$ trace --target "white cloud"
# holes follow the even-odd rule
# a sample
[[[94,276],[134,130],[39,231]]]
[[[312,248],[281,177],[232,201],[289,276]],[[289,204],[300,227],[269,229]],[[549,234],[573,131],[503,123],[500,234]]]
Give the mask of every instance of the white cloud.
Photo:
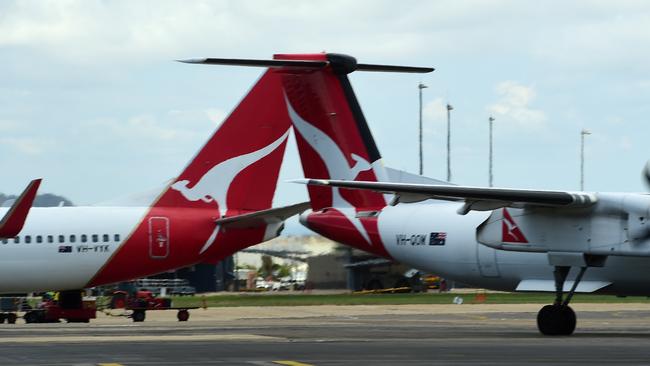
[[[621,136],[623,137],[620,137],[618,145],[621,150],[628,152],[632,150],[633,150],[634,145],[632,141],[629,137],[625,136]]]
[[[514,81],[505,81],[498,84],[495,89],[496,92],[499,97],[498,101],[488,107],[488,111],[497,119],[502,119],[521,127],[528,127],[537,128],[542,126],[546,118],[544,112],[540,110],[531,108],[530,104],[535,99],[536,95],[534,88],[522,85]]]
[[[41,139],[37,138],[25,137],[4,137],[0,139],[0,145],[6,145],[10,147],[20,153],[30,155],[38,155],[46,151],[48,147],[52,145],[51,142]]]
[[[206,114],[210,121],[216,124],[219,124],[223,122],[227,116],[226,112],[220,109],[214,108],[209,108],[205,110],[205,114]]]
[[[436,126],[441,126],[440,121],[446,121],[446,102],[441,98],[437,98],[425,103],[423,107],[423,128],[425,133],[434,133],[438,130],[433,127]]]
[[[214,109],[209,113],[205,110],[172,110],[163,115],[143,114],[133,116],[125,119],[113,118],[102,118],[94,120],[88,127],[94,130],[100,129],[113,135],[108,139],[118,138],[131,141],[142,141],[173,142],[177,144],[191,142],[204,139],[211,132],[216,129],[217,123],[212,120],[210,113],[218,119],[218,110]]]
[[[17,122],[8,120],[0,120],[0,132],[8,132],[17,130],[19,126]]]

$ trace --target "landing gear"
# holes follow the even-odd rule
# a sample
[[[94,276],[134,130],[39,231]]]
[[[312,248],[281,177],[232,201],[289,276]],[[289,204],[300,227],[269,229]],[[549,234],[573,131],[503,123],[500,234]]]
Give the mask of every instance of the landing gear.
[[[142,322],[145,320],[146,314],[144,309],[134,309],[132,315],[131,315],[133,322]]]
[[[537,324],[540,332],[545,335],[571,335],[575,329],[576,325],[576,316],[572,308],[566,305],[545,305],[539,312],[537,316]]]
[[[587,267],[581,267],[572,287],[563,300],[563,287],[571,267],[565,266],[556,266],[554,272],[556,292],[556,297],[554,304],[544,306],[539,312],[537,318],[537,323],[539,331],[545,335],[570,335],[574,332],[576,325],[576,315],[569,305],[575,291],[585,272]]]
[[[187,310],[183,309],[182,309],[178,311],[177,316],[178,321],[179,321],[183,322],[188,320],[189,318],[189,313]]]

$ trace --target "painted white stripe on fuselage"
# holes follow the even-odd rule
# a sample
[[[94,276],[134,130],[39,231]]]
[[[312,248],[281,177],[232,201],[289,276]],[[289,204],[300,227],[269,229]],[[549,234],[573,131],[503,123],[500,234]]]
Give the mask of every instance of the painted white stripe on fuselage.
[[[56,208],[32,208],[20,236],[20,243],[16,243],[10,238],[6,244],[0,241],[0,293],[8,293],[73,289],[79,289],[86,285],[114,253],[143,217],[148,207],[58,207]],[[47,235],[54,235],[54,243],[47,242]],[[69,247],[71,252],[60,252],[60,247]],[[98,243],[92,241],[92,234],[99,235]],[[103,234],[109,234],[109,242],[103,242]],[[82,243],[80,237],[87,234],[87,242]],[[28,234],[31,238],[31,243],[25,243],[25,238]],[[36,238],[39,234],[42,238],[43,243],[37,243]],[[63,243],[59,243],[59,235],[64,235],[65,239]],[[70,235],[75,235],[75,243],[70,242]],[[7,209],[0,209],[0,216],[5,214]],[[119,241],[115,241],[115,234],[119,235]]]

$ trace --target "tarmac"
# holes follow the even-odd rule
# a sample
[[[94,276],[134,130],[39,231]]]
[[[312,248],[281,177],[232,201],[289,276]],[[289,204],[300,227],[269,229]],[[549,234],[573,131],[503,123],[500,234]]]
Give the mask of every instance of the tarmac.
[[[146,322],[136,323],[118,313],[108,316],[101,314],[89,324],[28,324],[0,325],[0,365],[295,365],[431,365],[466,364],[471,365],[568,364],[648,364],[650,360],[648,346],[650,339],[650,304],[575,304],[578,321],[576,334],[566,337],[546,337],[538,334],[535,321],[540,304],[391,305],[264,307],[243,307],[200,309],[192,310],[189,322],[177,322],[173,311],[148,312]]]

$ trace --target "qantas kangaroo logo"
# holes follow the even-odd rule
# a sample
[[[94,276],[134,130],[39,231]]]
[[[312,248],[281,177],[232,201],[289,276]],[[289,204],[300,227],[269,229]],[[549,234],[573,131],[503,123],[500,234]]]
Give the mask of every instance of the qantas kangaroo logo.
[[[354,180],[360,172],[370,170],[372,167],[370,163],[363,158],[355,154],[351,154],[351,157],[355,162],[354,166],[350,167],[347,159],[336,143],[325,133],[300,117],[285,96],[286,103],[288,108],[289,115],[296,129],[301,135],[317,153],[326,166],[330,179]],[[355,217],[355,213],[348,210],[338,210],[354,225],[357,230],[370,245],[371,243],[369,236],[358,217]],[[332,187],[332,207],[336,208],[355,207],[340,195],[339,187]]]
[[[502,241],[512,243],[528,243],[528,242],[524,235],[508,212],[504,207],[503,212],[502,235]]]
[[[246,154],[234,157],[224,161],[214,166],[209,170],[191,187],[189,180],[182,180],[174,183],[171,188],[181,193],[188,201],[202,201],[208,203],[213,202],[218,206],[221,216],[225,215],[227,211],[227,194],[232,182],[238,174],[257,161],[268,155],[277,149],[288,137],[290,131],[288,130],[282,136],[272,143],[259,150]],[[220,228],[217,226],[208,240],[200,251],[201,254],[208,249],[215,240]]]

